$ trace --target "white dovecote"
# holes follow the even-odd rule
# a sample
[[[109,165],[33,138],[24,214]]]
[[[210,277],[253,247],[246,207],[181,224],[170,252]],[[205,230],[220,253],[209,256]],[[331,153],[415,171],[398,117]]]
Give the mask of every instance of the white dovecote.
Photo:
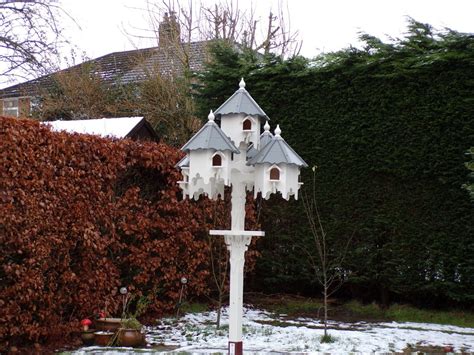
[[[288,199],[293,196],[297,199],[300,186],[299,179],[300,168],[308,166],[303,160],[285,141],[281,136],[281,130],[278,125],[272,135],[268,121],[268,117],[246,90],[243,78],[238,90],[216,110],[215,115],[211,110],[207,123],[181,148],[186,154],[176,166],[181,169],[183,180],[179,183],[185,197],[190,196],[196,199],[202,194],[212,198],[223,196],[224,186],[231,186],[231,230],[209,230],[210,234],[223,236],[230,254],[229,344],[228,351],[236,355],[243,355],[242,331],[243,281],[245,254],[253,236],[264,236],[265,232],[245,230],[245,207],[247,191],[253,190],[256,197],[259,193],[267,200],[272,193],[281,193],[284,198]],[[220,119],[220,128],[215,121],[215,116]],[[264,132],[260,134],[260,128],[264,123]]]
[[[232,185],[232,174],[239,174],[239,182],[244,183],[247,190],[253,190],[255,198],[260,192],[263,198],[268,199],[272,194],[280,192],[287,201],[292,195],[297,199],[301,184],[299,181],[300,169],[307,166],[303,159],[295,152],[281,136],[281,130],[278,124],[273,135],[270,131],[268,117],[247,91],[243,78],[239,84],[239,89],[217,109],[215,113],[211,111],[208,117],[208,121],[181,149],[188,154],[176,165],[182,170],[183,180],[179,182],[185,196],[197,198],[203,193],[213,199],[222,196],[224,186]],[[220,128],[216,122],[216,115],[220,120]],[[263,124],[264,132],[260,134],[260,128]]]

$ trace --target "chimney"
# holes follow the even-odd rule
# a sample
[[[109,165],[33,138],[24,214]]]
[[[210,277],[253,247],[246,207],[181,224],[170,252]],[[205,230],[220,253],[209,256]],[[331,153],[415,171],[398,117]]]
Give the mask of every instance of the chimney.
[[[166,13],[165,14],[162,22],[160,23],[158,33],[159,31],[159,46],[162,47],[179,44],[180,42],[180,26],[177,21],[175,12],[170,12],[170,14]]]

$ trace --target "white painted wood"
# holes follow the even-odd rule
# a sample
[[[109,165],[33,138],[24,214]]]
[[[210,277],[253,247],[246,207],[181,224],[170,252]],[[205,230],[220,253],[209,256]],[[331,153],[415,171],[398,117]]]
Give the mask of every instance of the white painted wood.
[[[237,231],[231,230],[210,230],[209,233],[210,235],[223,236],[232,236],[237,235],[263,237],[261,236],[265,236],[265,232],[263,231],[255,231],[235,230]]]
[[[229,114],[221,117],[221,128],[224,132],[233,142],[238,148],[241,143],[251,144],[249,143],[254,143],[254,146],[257,147],[259,142],[259,138],[261,133],[260,124],[260,118],[251,116],[247,116],[248,115],[240,113],[238,114]],[[252,118],[252,131],[244,131],[242,123],[248,117]]]
[[[272,194],[279,192],[281,193],[283,198],[287,200],[292,196],[296,199],[298,199],[298,192],[301,186],[299,180],[300,168],[293,164],[270,164],[266,163],[256,165],[255,170],[255,178],[254,197],[256,198],[259,192],[264,199],[269,199]],[[280,179],[277,181],[270,180],[270,169],[276,165],[280,170]]]

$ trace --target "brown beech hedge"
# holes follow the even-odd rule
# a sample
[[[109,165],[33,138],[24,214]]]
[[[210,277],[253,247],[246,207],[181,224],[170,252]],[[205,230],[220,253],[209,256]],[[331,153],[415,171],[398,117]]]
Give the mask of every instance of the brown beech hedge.
[[[127,286],[134,294],[148,297],[151,302],[148,311],[160,314],[170,310],[176,305],[180,290],[180,277],[185,276],[189,280],[186,290],[188,296],[209,294],[212,284],[208,232],[209,227],[226,227],[228,214],[222,214],[216,220],[216,211],[225,210],[204,199],[198,202],[182,201],[180,191],[176,183],[180,176],[173,166],[182,155],[178,150],[163,144],[105,139],[93,136],[55,132],[35,121],[0,117],[0,343],[3,347],[30,342],[46,342],[78,330],[80,319],[105,309],[109,316],[119,316],[120,298],[117,291],[120,286]],[[255,213],[250,205],[247,212],[249,227],[254,227]],[[249,254],[251,267],[255,258],[256,252]]]

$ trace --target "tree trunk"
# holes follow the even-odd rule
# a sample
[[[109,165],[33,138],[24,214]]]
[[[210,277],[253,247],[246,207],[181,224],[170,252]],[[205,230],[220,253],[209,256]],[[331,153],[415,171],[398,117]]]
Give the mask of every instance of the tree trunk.
[[[324,300],[323,299],[324,317],[324,337],[327,337],[327,324],[328,306],[328,288],[326,284],[324,286],[324,292],[323,296]]]
[[[379,289],[380,291],[380,297],[381,307],[382,309],[386,309],[389,307],[390,303],[390,294],[388,289],[385,285],[381,284]]]
[[[222,292],[219,292],[217,310],[217,316],[216,325],[216,329],[220,329],[221,313],[222,305],[222,301],[223,297]]]

